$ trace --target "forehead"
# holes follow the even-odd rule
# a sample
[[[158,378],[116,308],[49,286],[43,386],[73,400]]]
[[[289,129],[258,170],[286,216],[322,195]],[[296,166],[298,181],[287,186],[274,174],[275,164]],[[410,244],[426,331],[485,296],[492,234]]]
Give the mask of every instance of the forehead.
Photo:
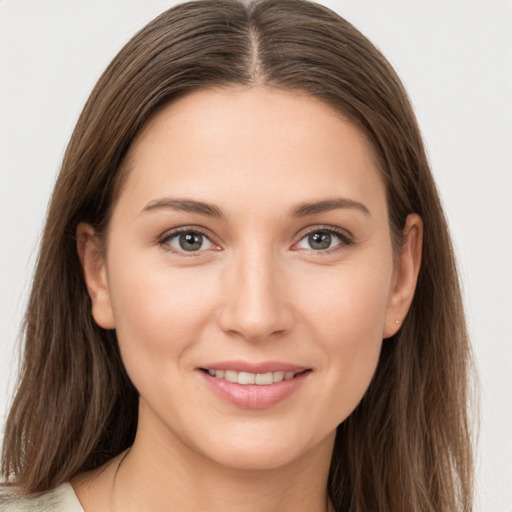
[[[249,199],[258,198],[270,207],[280,205],[288,200],[298,202],[325,198],[329,196],[350,196],[354,200],[384,200],[385,190],[369,142],[356,125],[326,104],[304,94],[283,91],[261,87],[209,89],[195,91],[162,108],[146,124],[138,134],[129,151],[126,165],[128,172],[123,194],[128,194],[133,202],[150,201],[165,193],[180,196],[193,194],[195,198],[235,206],[237,197],[242,204]]]

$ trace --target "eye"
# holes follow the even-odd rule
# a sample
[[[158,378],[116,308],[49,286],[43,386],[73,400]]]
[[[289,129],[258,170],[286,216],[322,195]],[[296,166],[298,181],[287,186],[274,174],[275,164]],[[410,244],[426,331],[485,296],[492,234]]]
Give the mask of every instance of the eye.
[[[350,245],[352,240],[345,234],[332,229],[317,229],[312,231],[311,231],[299,240],[295,247],[299,249],[302,249],[318,251],[326,251],[330,249],[340,248],[343,246]]]
[[[192,230],[181,231],[172,233],[162,240],[161,244],[164,245],[169,246],[177,252],[186,252],[191,253],[210,249],[214,247],[214,245],[206,235],[198,231]]]

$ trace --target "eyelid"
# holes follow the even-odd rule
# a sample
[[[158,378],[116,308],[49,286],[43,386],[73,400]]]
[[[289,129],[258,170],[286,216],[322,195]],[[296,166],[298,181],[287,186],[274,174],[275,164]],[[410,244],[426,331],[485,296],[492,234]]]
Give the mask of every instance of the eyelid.
[[[199,226],[191,225],[186,225],[174,228],[173,228],[165,232],[157,238],[157,243],[166,250],[172,253],[188,257],[198,256],[207,251],[216,250],[221,250],[220,246],[216,241],[214,236],[207,230]],[[168,244],[169,240],[183,233],[198,233],[205,237],[214,247],[212,248],[195,251],[182,251]]]
[[[292,244],[292,249],[298,245],[301,241],[312,233],[321,232],[326,232],[334,235],[340,239],[341,243],[333,247],[324,250],[306,249],[294,249],[297,250],[302,250],[312,252],[317,254],[334,252],[346,248],[354,243],[353,235],[351,233],[344,229],[329,225],[314,225],[300,232],[297,236],[297,241]]]
[[[185,225],[170,229],[157,238],[157,243],[169,252],[189,257],[192,256],[198,256],[207,251],[218,251],[222,249],[215,236],[208,230],[199,226],[193,225]],[[354,243],[353,236],[350,232],[344,229],[330,225],[316,225],[307,228],[295,236],[296,240],[292,245],[291,249],[308,251],[315,253],[328,253],[343,249]],[[188,233],[193,232],[199,233],[210,241],[214,248],[198,250],[199,251],[182,251],[173,247],[166,242],[182,233]],[[300,249],[296,248],[297,244],[309,235],[316,232],[327,232],[333,234],[340,239],[341,243],[333,247],[324,250],[306,249]]]

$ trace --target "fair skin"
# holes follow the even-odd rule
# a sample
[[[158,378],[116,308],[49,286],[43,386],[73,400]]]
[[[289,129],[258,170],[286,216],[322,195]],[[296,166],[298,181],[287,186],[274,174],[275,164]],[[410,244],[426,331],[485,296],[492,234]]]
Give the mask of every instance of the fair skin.
[[[280,512],[284,510],[326,512],[326,484],[336,427],[357,407],[374,374],[383,340],[398,331],[412,300],[420,263],[422,224],[418,216],[410,215],[404,228],[405,240],[399,257],[393,254],[388,221],[385,187],[366,139],[354,125],[324,104],[307,96],[261,87],[196,91],[163,108],[145,125],[130,148],[127,165],[130,171],[114,207],[104,254],[91,226],[81,223],[77,230],[78,248],[97,324],[116,331],[125,367],[140,395],[139,423],[135,443],[119,467],[120,457],[96,471],[76,476],[72,483],[85,511],[140,511]],[[259,384],[230,383],[220,370],[242,371],[249,380],[256,374],[270,374],[276,382]],[[293,371],[286,381],[280,371]]]

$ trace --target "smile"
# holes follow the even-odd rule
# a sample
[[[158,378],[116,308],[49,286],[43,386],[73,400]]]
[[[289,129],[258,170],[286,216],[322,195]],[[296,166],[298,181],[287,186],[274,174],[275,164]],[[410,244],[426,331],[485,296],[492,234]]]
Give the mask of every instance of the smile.
[[[244,409],[264,409],[278,404],[299,390],[312,372],[313,369],[277,363],[254,364],[229,362],[220,364],[221,368],[210,368],[206,367],[198,368],[203,376],[205,384],[218,396],[232,405]]]
[[[221,379],[231,383],[235,383],[243,385],[258,385],[260,386],[269,385],[280,382],[284,380],[291,380],[297,375],[304,372],[282,371],[278,371],[262,373],[253,373],[241,371],[225,370],[207,369],[209,375],[218,379]]]

